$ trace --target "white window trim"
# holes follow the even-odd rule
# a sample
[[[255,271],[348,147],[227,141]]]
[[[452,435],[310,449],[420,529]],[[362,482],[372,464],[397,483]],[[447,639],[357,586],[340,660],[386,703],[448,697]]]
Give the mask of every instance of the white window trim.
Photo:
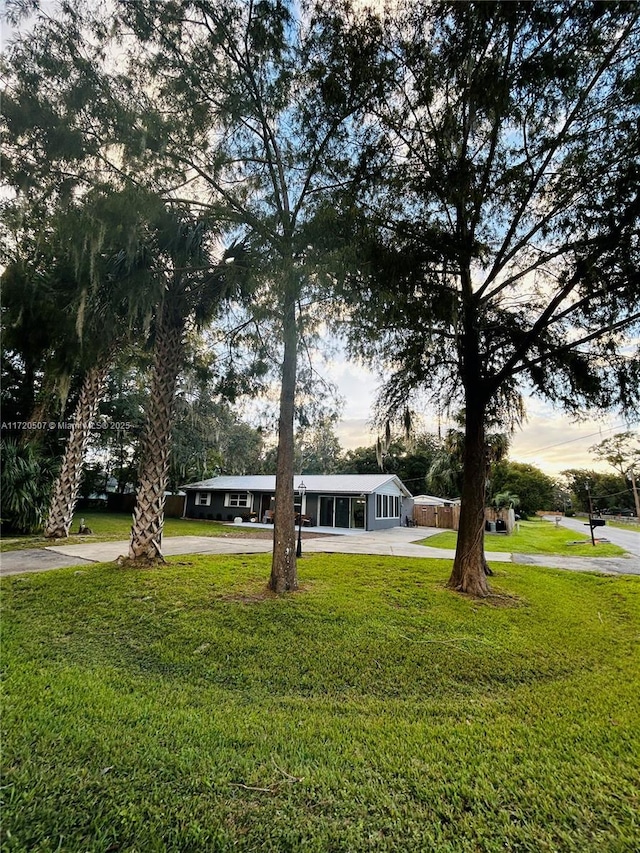
[[[376,493],[375,497],[376,499],[375,517],[377,520],[390,519],[399,519],[401,515],[401,496],[381,493]],[[385,503],[387,509],[385,515]]]
[[[235,509],[251,509],[253,497],[252,493],[246,490],[240,490],[226,493],[225,494],[224,506]],[[231,504],[231,495],[246,495],[246,504]]]
[[[211,492],[203,492],[197,491],[195,497],[195,506],[211,506]],[[201,501],[201,497],[204,497],[206,500],[203,502]]]

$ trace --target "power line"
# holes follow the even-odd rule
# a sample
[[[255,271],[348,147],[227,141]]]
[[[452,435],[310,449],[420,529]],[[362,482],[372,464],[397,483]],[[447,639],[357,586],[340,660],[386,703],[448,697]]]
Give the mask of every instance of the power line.
[[[629,488],[627,488],[622,491],[610,493],[599,495],[591,495],[592,500],[601,500],[622,495],[627,495],[632,494],[632,490]]]
[[[626,424],[621,424],[613,427],[602,430],[586,435],[542,447],[528,452],[528,456],[549,449],[589,438],[624,427]]]

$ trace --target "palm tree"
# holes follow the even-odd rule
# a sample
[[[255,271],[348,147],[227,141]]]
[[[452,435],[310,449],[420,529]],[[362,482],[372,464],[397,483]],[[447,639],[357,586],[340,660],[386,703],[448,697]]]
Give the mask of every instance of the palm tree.
[[[501,512],[506,509],[517,508],[520,503],[520,499],[518,495],[508,491],[504,491],[496,494],[494,497],[492,502],[497,512]]]
[[[74,412],[70,430],[59,472],[54,484],[44,532],[47,538],[66,538],[69,534],[79,494],[85,458],[92,431],[91,424],[95,421],[104,390],[110,365],[110,359],[107,355],[103,361],[92,366],[86,373]]]
[[[77,366],[84,378],[71,421],[71,426],[58,476],[54,484],[45,530],[47,538],[66,538],[69,534],[79,493],[85,457],[114,356],[124,346],[132,329],[141,327],[149,299],[153,299],[153,290],[150,286],[149,264],[144,242],[146,218],[155,201],[146,194],[128,190],[114,192],[102,188],[86,197],[80,208],[69,210],[63,220],[58,237],[63,242],[68,241],[70,258],[63,255],[60,265],[51,272],[61,280],[72,274],[76,283],[75,311],[77,340]]]
[[[218,265],[211,261],[212,246],[220,239],[209,221],[192,217],[186,210],[164,209],[159,215],[155,226],[154,265],[156,278],[162,284],[163,296],[157,307],[153,332],[153,363],[145,422],[140,449],[140,464],[129,550],[130,560],[155,560],[162,557],[161,544],[164,516],[165,494],[168,482],[171,445],[171,433],[178,376],[185,360],[185,334],[190,324],[200,327],[209,322],[221,308],[225,298],[233,293],[243,269],[243,247],[236,245],[228,249]]]
[[[58,538],[68,536],[78,492],[86,447],[90,433],[88,425],[95,417],[108,364],[108,359],[98,360],[106,335],[93,327],[85,341],[82,334],[85,323],[90,327],[95,296],[86,264],[72,257],[82,231],[79,208],[64,212],[56,211],[45,216],[36,233],[18,243],[16,254],[3,275],[4,345],[23,368],[24,380],[16,404],[23,406],[22,419],[42,423],[63,412],[75,376],[85,374],[64,455],[51,495],[49,511],[46,515],[45,536]],[[56,433],[35,430],[23,433],[34,453],[46,453],[45,444],[51,445]]]
[[[73,276],[58,277],[50,273],[57,262],[50,247],[46,225],[37,235],[30,216],[23,219],[20,235],[14,235],[14,246],[0,254],[0,263],[4,263],[5,269],[0,279],[2,294],[2,354],[3,420],[37,422],[48,420],[58,414],[57,401],[64,397],[77,356],[77,337],[74,332],[74,318],[68,307],[75,299],[77,288]],[[25,431],[18,438],[19,444],[43,444],[44,433]],[[49,443],[54,436],[48,435]]]
[[[448,429],[441,447],[435,454],[426,476],[427,487],[431,492],[447,497],[458,497],[460,494],[462,474],[462,466],[464,447],[464,434],[458,429]]]

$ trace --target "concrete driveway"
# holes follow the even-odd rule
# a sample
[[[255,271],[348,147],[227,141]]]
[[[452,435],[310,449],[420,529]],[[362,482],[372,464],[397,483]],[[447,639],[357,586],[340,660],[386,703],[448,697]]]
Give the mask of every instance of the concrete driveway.
[[[315,528],[315,532],[326,534],[313,538],[314,529],[305,531],[307,537],[303,543],[303,553],[341,553],[428,558],[453,559],[455,551],[416,545],[416,541],[442,531],[434,528],[410,528],[396,527],[384,531],[356,532],[350,531],[344,535],[335,535],[335,530]],[[110,562],[128,553],[128,541],[51,546],[41,549],[7,552],[0,555],[0,575],[9,575],[72,566],[89,565],[96,562]],[[549,555],[523,555],[488,551],[487,558],[489,563],[513,562],[579,571],[592,571],[610,574],[640,574],[640,554],[624,558],[568,558]],[[187,554],[240,554],[269,553],[273,545],[270,539],[183,536],[166,538],[163,542],[163,553],[167,556]]]
[[[0,556],[0,576],[17,574],[25,572],[35,572],[72,566],[89,565],[99,562],[114,562],[119,556],[128,554],[129,541],[122,541],[89,543],[78,545],[60,545],[28,550],[3,552]],[[271,550],[273,544],[268,540],[241,538],[183,536],[167,538],[163,541],[163,552],[165,556],[173,556],[185,554],[226,554],[263,553]]]

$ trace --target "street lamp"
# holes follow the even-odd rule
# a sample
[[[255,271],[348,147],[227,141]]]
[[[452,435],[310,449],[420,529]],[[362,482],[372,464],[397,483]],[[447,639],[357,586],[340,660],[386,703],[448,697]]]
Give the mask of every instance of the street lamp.
[[[296,556],[297,558],[301,557],[302,553],[301,535],[302,521],[302,516],[303,502],[304,496],[306,492],[306,486],[302,480],[299,484],[297,491],[300,495],[300,504],[299,519],[298,536],[296,552]]]

